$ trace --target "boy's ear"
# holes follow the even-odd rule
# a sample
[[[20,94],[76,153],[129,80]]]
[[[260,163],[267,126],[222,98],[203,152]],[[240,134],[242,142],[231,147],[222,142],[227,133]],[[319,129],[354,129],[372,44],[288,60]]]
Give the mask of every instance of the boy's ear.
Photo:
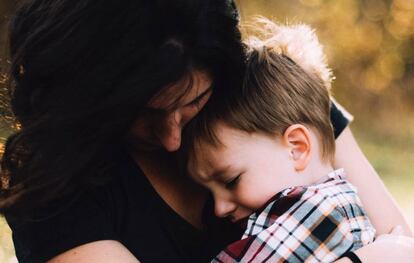
[[[311,156],[311,139],[309,130],[303,125],[299,124],[295,124],[288,127],[284,133],[283,138],[284,142],[288,145],[291,157],[294,161],[294,165],[295,169],[299,172],[304,170],[310,162]]]

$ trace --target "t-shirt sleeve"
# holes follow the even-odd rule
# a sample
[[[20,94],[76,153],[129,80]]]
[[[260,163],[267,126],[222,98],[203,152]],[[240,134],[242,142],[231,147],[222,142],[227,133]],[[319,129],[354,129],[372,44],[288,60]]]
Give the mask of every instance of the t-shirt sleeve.
[[[71,204],[62,205],[55,213],[33,219],[27,219],[23,220],[10,217],[6,218],[12,230],[12,234],[17,258],[21,263],[30,263],[45,262],[58,255],[68,250],[84,244],[100,240],[117,240],[110,216],[109,208],[104,192],[94,191],[86,194]]]
[[[348,125],[353,119],[353,116],[347,111],[338,103],[332,98],[331,101],[331,113],[330,111],[331,122],[333,126],[334,130],[335,139],[339,137],[339,136],[342,132]]]

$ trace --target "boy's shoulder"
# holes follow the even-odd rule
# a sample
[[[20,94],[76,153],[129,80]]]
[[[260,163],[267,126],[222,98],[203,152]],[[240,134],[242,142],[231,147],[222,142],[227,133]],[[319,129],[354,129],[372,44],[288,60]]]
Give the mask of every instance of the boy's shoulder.
[[[336,210],[340,212],[339,217],[346,216],[344,207],[356,204],[359,206],[360,202],[357,196],[355,187],[345,180],[343,169],[334,171],[325,177],[319,182],[308,186],[297,186],[288,188],[283,190],[278,193],[271,199],[260,209],[254,213],[249,217],[248,226],[253,226],[254,231],[249,231],[249,235],[259,232],[265,228],[269,227],[277,221],[284,221],[284,218],[294,219],[301,221],[302,217],[310,213],[314,214],[311,218],[315,219],[319,216],[331,214]]]
[[[348,219],[355,216],[361,216],[366,214],[361,201],[357,193],[357,188],[348,181],[347,181],[344,169],[339,169],[330,173],[324,177],[317,183],[308,186],[294,187],[284,190],[280,197],[284,198],[288,198],[293,192],[300,193],[300,199],[290,208],[294,210],[298,209],[303,210],[317,209],[321,213],[326,215],[336,210],[344,217]],[[356,209],[356,210],[361,212],[358,215],[348,212]]]
[[[310,202],[318,203],[325,202],[330,204],[336,207],[342,207],[347,206],[351,203],[362,207],[362,203],[359,198],[357,194],[357,188],[348,181],[347,181],[345,172],[342,168],[331,172],[321,180],[321,182],[304,187],[303,188],[303,193],[301,199]]]
[[[301,224],[309,224],[309,227],[323,218],[328,217],[333,219],[338,223],[345,219],[346,220],[367,216],[363,208],[362,203],[358,197],[356,188],[346,180],[344,169],[339,169],[330,173],[319,182],[308,186],[301,186],[291,187],[281,191],[272,198],[263,208],[250,216],[248,226],[252,226],[249,231],[245,232],[246,235],[257,233],[264,229],[269,227],[278,221],[283,222],[289,221],[302,222]]]

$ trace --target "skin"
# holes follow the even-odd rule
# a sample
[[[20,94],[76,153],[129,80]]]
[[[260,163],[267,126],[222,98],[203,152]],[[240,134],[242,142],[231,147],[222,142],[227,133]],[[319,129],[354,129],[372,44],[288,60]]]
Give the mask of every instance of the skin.
[[[396,225],[401,225],[409,231],[408,225],[404,219],[398,207],[393,200],[376,173],[361,151],[349,128],[346,128],[336,141],[335,167],[344,167],[348,172],[348,179],[360,190],[359,194],[374,225],[379,233],[387,233]],[[204,203],[205,191],[193,183],[183,177],[174,178],[176,167],[173,161],[173,155],[163,152],[162,157],[168,160],[162,168],[157,167],[161,162],[156,159],[160,157],[160,152],[155,151],[151,153],[133,152],[131,154],[149,179],[154,188],[167,203],[182,217],[195,226],[199,226],[199,220]],[[181,121],[170,121],[172,113],[182,115],[181,111],[175,113],[167,111],[160,124],[152,123],[150,117],[145,120],[146,124],[151,133],[147,134],[134,125],[129,133],[129,137],[135,137],[131,143],[150,145],[154,143],[153,149],[163,148],[167,151],[173,151],[179,148],[181,141],[181,129],[191,118],[195,116],[205,103],[205,102],[199,104],[197,111],[193,112],[192,116],[185,120],[175,119]],[[88,243],[69,250],[53,258],[49,262],[71,263],[80,262],[103,263],[108,262],[139,262],[126,247],[117,241],[109,240]],[[414,239],[402,237],[400,233],[387,236],[386,242],[380,243],[376,242],[358,250],[356,254],[363,256],[364,262],[393,262],[377,260],[379,255],[383,255],[387,258],[402,259],[394,262],[413,262],[414,254]],[[192,94],[201,94],[210,87],[212,81],[205,81],[209,84],[201,85],[194,85],[193,89],[197,90]],[[157,96],[162,97],[166,94],[170,94],[167,88]],[[157,105],[162,109],[168,109],[168,105]],[[347,263],[351,261],[342,259],[337,262]],[[183,109],[187,104],[182,104],[176,109]],[[381,212],[378,208],[377,203],[381,203]],[[387,211],[387,216],[383,217],[383,211]],[[146,143],[147,138],[152,142]]]
[[[206,192],[187,177],[177,174],[178,168],[173,160],[173,155],[169,153],[178,149],[181,144],[181,132],[186,123],[192,119],[206,103],[211,94],[211,86],[212,80],[207,72],[195,71],[193,75],[193,85],[190,91],[179,101],[174,109],[170,109],[170,105],[177,100],[176,94],[181,92],[187,85],[185,79],[164,88],[148,102],[147,106],[150,111],[144,116],[138,118],[127,135],[130,142],[136,151],[132,151],[131,155],[138,164],[156,191],[172,209],[189,222],[195,226],[201,228],[201,213],[205,202]],[[82,245],[69,250],[48,261],[52,263],[99,262],[139,262],[124,245],[117,241],[111,240],[103,240]]]
[[[289,187],[309,185],[317,182],[328,173],[333,171],[332,165],[323,161],[320,156],[318,137],[312,130],[300,124],[296,124],[289,127],[282,136],[259,133],[249,133],[232,128],[221,121],[214,127],[218,140],[223,144],[216,147],[202,140],[198,144],[195,152],[189,162],[189,174],[198,183],[210,190],[214,197],[215,203],[215,212],[218,217],[229,217],[233,222],[246,220],[249,215],[260,208],[277,193]]]
[[[395,262],[414,262],[414,239],[406,236],[403,227],[397,226],[388,234],[384,234],[378,237],[376,241],[360,249],[355,252],[362,262],[384,263]],[[338,263],[352,263],[350,259],[346,258],[343,258],[336,261]]]
[[[163,147],[166,151],[171,152],[178,150],[181,144],[181,132],[183,128],[200,110],[208,100],[212,92],[211,87],[212,81],[209,74],[203,71],[194,71],[192,75],[193,85],[189,92],[185,93],[184,96],[177,101],[177,98],[187,86],[189,84],[186,78],[164,88],[147,103],[146,112],[136,119],[129,133],[129,139],[134,145],[137,150],[150,152]],[[171,110],[171,105],[175,105]]]
[[[351,132],[350,128],[346,128],[336,140],[336,151],[334,163],[334,168],[344,168],[347,172],[348,180],[359,189],[358,193],[361,200],[371,221],[376,229],[378,235],[390,233],[396,225],[402,225],[405,235],[413,236],[413,233],[396,202],[388,191],[377,173],[359,147]],[[381,204],[380,208],[377,204]]]

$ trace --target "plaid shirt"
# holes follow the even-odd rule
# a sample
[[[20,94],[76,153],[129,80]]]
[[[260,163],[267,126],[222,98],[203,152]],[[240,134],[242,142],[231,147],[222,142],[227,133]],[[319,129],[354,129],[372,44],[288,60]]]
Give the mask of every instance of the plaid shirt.
[[[329,174],[322,183],[304,187],[292,187],[284,190],[275,195],[263,208],[249,217],[247,227],[242,239],[231,244],[211,261],[213,262],[333,262],[346,252],[355,250],[373,241],[375,235],[375,231],[368,218],[357,195],[356,189],[345,179],[344,169],[339,169]]]

